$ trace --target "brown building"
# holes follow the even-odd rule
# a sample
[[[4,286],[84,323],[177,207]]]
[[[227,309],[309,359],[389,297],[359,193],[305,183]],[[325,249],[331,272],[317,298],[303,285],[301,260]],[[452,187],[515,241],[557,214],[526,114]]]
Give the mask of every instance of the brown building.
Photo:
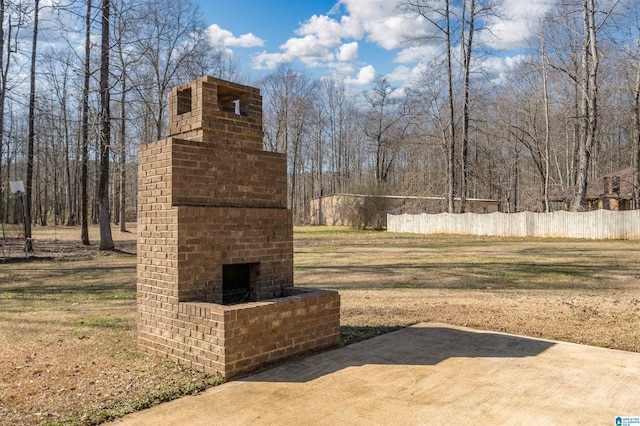
[[[617,211],[632,210],[633,206],[634,171],[633,168],[627,168],[618,171],[587,182],[587,189],[583,205],[584,211],[591,211],[600,209]],[[574,186],[565,190],[552,193],[548,196],[551,202],[561,204],[564,209],[568,208],[574,198],[576,188]]]
[[[356,194],[336,194],[313,199],[310,203],[310,221],[312,225],[323,225],[352,226],[364,206],[374,210],[380,210],[375,212],[364,212],[364,214],[374,215],[379,214],[383,222],[381,226],[386,227],[386,214],[404,214],[441,213],[446,211],[446,199],[441,197],[396,196],[388,195],[377,196]],[[480,213],[489,213],[501,211],[500,201],[496,200],[468,198],[466,208],[467,212]],[[456,198],[455,205],[459,211],[460,199]]]

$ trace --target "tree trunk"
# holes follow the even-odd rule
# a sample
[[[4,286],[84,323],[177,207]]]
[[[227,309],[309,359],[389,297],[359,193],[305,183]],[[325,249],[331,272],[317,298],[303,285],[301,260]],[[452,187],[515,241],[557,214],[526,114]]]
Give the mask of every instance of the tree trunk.
[[[32,43],[30,79],[29,109],[28,126],[28,141],[27,174],[26,181],[25,196],[23,200],[25,212],[25,252],[33,252],[31,225],[32,217],[32,197],[34,154],[35,132],[35,85],[36,83],[35,74],[37,47],[38,26],[39,4],[39,0],[35,0],[34,7],[34,23]]]
[[[2,182],[3,175],[2,170],[2,162],[4,147],[4,110],[5,104],[6,82],[6,74],[2,71],[2,79],[0,82],[0,182]],[[4,31],[5,9],[5,0],[0,0],[0,64],[4,58],[4,49],[5,35]],[[4,214],[3,191],[0,189],[0,223],[4,222]],[[4,70],[4,65],[0,69]],[[7,62],[10,60],[7,57]]]
[[[445,18],[446,24],[445,28],[446,46],[446,61],[448,88],[447,86],[448,94],[449,126],[449,140],[447,156],[447,207],[449,213],[455,213],[455,208],[454,199],[455,193],[454,189],[455,183],[455,130],[454,107],[453,86],[452,55],[452,45],[450,23],[450,0],[445,0]]]
[[[100,177],[98,194],[99,210],[100,243],[99,250],[114,250],[114,245],[112,238],[110,223],[109,198],[110,123],[110,100],[109,77],[109,50],[110,46],[109,39],[110,0],[102,0],[102,27],[100,81],[101,107],[100,162]]]
[[[126,89],[126,74],[124,70],[124,61],[122,61],[123,65],[122,85],[121,104],[121,112],[120,143],[120,201],[119,205],[120,213],[119,224],[121,232],[126,232],[126,154]]]
[[[545,128],[545,141],[544,146],[545,152],[544,167],[544,186],[543,191],[545,211],[546,213],[550,213],[549,189],[550,181],[549,177],[550,159],[550,125],[549,102],[548,90],[547,61],[544,36],[541,36],[541,66],[543,85],[543,99]]]
[[[67,94],[67,77],[65,74],[64,87],[63,116],[63,123],[64,129],[63,129],[65,152],[65,167],[66,189],[67,196],[65,201],[67,205],[67,220],[66,225],[71,226],[76,225],[76,218],[73,201],[77,195],[73,193],[70,155],[70,150],[71,150],[69,129],[70,125],[68,117]],[[65,218],[61,218],[62,221]]]
[[[584,36],[582,48],[582,72],[581,76],[582,88],[581,112],[582,114],[581,121],[582,135],[580,145],[576,187],[576,193],[571,208],[574,212],[583,210],[587,187],[588,174],[590,166],[591,152],[597,137],[597,99],[598,95],[597,78],[599,63],[595,19],[595,5],[594,0],[583,0],[583,26]]]
[[[83,245],[90,245],[88,230],[88,150],[88,124],[89,106],[88,102],[90,77],[90,47],[91,25],[91,0],[87,0],[87,10],[85,18],[85,51],[83,83],[82,102],[82,113],[81,136],[82,141],[81,176],[81,241]]]
[[[472,55],[476,8],[475,0],[470,0],[468,26],[468,35],[466,41],[464,36],[466,17],[463,9],[462,36],[464,53],[463,54],[464,77],[463,88],[463,116],[461,166],[462,172],[460,194],[460,213],[466,212],[466,203],[468,180],[468,155],[469,133],[469,114],[470,78],[471,59]]]
[[[634,175],[633,194],[633,208],[636,209],[640,208],[640,60],[637,65],[634,95],[634,105],[633,109],[635,134],[633,146],[633,171]],[[638,42],[638,52],[640,55],[640,39]]]
[[[590,0],[589,17],[589,31],[590,63],[588,77],[589,81],[588,102],[588,130],[586,147],[587,149],[587,162],[585,172],[587,176],[590,168],[590,161],[593,149],[598,149],[598,98],[599,90],[598,85],[599,55],[597,43],[596,24],[595,20],[596,16],[596,9],[595,0]],[[585,182],[585,194],[586,192],[586,180]]]
[[[586,193],[586,187],[589,162],[589,148],[587,144],[589,137],[589,115],[590,115],[588,98],[590,92],[589,81],[589,70],[590,62],[588,57],[589,53],[589,9],[588,0],[583,0],[583,39],[582,48],[581,71],[580,79],[582,87],[582,91],[580,101],[580,110],[581,136],[578,142],[578,162],[576,184],[576,192],[571,207],[571,211],[582,211],[584,208],[584,204]]]

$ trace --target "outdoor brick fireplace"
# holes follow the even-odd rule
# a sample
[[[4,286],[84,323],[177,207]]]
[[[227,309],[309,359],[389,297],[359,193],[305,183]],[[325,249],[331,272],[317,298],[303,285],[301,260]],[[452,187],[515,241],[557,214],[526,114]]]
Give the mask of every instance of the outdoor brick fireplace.
[[[142,350],[206,372],[232,378],[289,357],[334,346],[339,340],[339,296],[336,292],[293,288],[293,236],[291,211],[287,208],[286,155],[263,151],[262,106],[259,89],[208,77],[174,88],[169,96],[169,121],[167,139],[141,146],[139,153],[138,259],[137,275],[138,343]]]

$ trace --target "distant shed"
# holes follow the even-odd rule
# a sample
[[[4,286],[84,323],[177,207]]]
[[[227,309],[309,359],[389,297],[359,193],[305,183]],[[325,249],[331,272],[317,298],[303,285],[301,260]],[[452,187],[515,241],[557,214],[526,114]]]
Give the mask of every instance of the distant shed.
[[[384,219],[386,222],[386,213],[397,214],[441,213],[446,211],[447,204],[445,197],[428,197],[384,195],[379,196],[356,194],[337,194],[311,199],[310,204],[310,224],[315,225],[352,226],[354,214],[366,201],[372,202],[377,205],[384,207]],[[476,213],[489,213],[502,211],[500,200],[466,198],[466,211]],[[460,198],[455,198],[455,207],[459,212],[460,206]]]
[[[587,189],[583,205],[584,211],[592,211],[602,209],[616,211],[633,210],[634,171],[633,168],[626,168],[587,182]],[[549,194],[549,200],[554,203],[561,203],[566,209],[571,203],[575,195],[576,188],[573,186],[565,190],[556,192]]]

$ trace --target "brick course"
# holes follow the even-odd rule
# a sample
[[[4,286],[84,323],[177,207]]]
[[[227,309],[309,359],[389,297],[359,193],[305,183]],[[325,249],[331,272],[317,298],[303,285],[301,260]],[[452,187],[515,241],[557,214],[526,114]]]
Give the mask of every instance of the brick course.
[[[206,372],[231,378],[291,356],[337,345],[339,336],[339,294],[332,292],[293,288],[293,237],[291,212],[287,208],[286,155],[263,151],[261,97],[257,89],[205,76],[188,84],[174,88],[169,96],[168,138],[139,148],[138,263],[138,342],[141,349]],[[257,272],[251,286],[250,303],[223,306],[222,265],[254,264]]]

